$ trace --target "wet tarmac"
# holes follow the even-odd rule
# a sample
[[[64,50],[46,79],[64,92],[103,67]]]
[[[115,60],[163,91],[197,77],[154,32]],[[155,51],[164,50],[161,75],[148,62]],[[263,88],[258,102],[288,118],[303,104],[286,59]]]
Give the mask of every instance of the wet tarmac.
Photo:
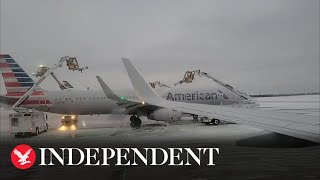
[[[49,131],[38,136],[22,137],[15,137],[9,134],[7,116],[11,111],[1,110],[0,142],[2,146],[0,150],[0,157],[5,157],[0,160],[0,179],[46,179],[88,179],[94,176],[98,179],[161,179],[165,178],[170,179],[255,179],[259,178],[268,179],[320,179],[320,146],[293,148],[283,147],[279,148],[269,147],[268,148],[240,146],[237,142],[256,137],[275,135],[266,131],[241,125],[224,123],[218,126],[210,126],[185,118],[181,121],[170,123],[159,122],[143,119],[143,125],[138,129],[132,129],[129,125],[129,116],[121,115],[80,116],[77,130],[59,130],[60,124],[60,116],[55,114],[49,114]],[[139,166],[135,167],[97,167],[93,168],[83,167],[57,167],[53,168],[33,167],[27,171],[18,170],[13,167],[10,161],[9,155],[13,146],[24,143],[37,147],[141,147],[219,147],[221,153],[217,158],[215,167],[204,166],[160,167]],[[310,96],[300,97],[258,98],[261,108],[284,112],[291,112],[319,116],[319,96]]]

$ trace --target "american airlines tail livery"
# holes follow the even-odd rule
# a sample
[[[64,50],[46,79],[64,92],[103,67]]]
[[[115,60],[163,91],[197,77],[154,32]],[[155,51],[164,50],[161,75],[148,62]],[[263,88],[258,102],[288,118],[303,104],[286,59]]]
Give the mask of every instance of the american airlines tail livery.
[[[103,91],[93,90],[77,90],[73,88],[69,88],[64,90],[54,91],[45,90],[39,87],[21,104],[21,107],[65,115],[62,117],[73,117],[73,119],[78,119],[78,115],[108,114],[117,113],[123,113],[132,115],[130,119],[135,119],[135,123],[131,123],[131,125],[136,127],[141,125],[141,121],[139,118],[139,114],[144,114],[150,119],[161,121],[181,120],[182,113],[174,113],[165,110],[152,107],[148,105],[141,107],[141,104],[128,103],[123,102],[123,100],[128,99],[139,100],[138,97],[134,96],[134,92],[125,94],[119,95],[119,100],[113,98],[107,97]],[[0,70],[6,91],[6,95],[0,95],[0,103],[4,103],[8,105],[14,104],[27,90],[33,86],[35,82],[11,56],[7,54],[0,54]],[[241,104],[243,99],[223,88],[219,89],[214,89],[199,91],[180,91],[171,89],[170,91],[165,93],[162,97],[167,100],[204,104],[225,105],[229,106]],[[256,107],[256,104],[251,104],[252,107]],[[69,83],[64,82],[64,84],[70,85]]]

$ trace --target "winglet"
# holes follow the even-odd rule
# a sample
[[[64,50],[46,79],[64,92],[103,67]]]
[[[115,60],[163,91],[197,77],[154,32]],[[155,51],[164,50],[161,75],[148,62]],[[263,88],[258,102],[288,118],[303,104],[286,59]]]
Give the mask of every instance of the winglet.
[[[154,102],[160,100],[162,100],[162,98],[156,94],[156,93],[151,87],[144,79],[134,66],[129,59],[125,58],[122,58],[123,63],[127,71],[128,75],[130,79],[136,94],[143,102],[149,103]]]
[[[109,87],[101,78],[100,76],[96,76],[97,79],[104,93],[107,97],[107,98],[112,100],[119,101],[120,99],[121,98],[117,96]]]

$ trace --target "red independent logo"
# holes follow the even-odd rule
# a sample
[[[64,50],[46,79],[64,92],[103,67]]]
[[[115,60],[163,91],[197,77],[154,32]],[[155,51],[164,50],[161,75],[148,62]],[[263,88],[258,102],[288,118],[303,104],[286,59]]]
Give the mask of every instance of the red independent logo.
[[[11,160],[14,166],[19,169],[27,169],[31,167],[35,162],[36,158],[36,155],[34,149],[28,145],[24,144],[20,144],[13,149],[11,153]]]

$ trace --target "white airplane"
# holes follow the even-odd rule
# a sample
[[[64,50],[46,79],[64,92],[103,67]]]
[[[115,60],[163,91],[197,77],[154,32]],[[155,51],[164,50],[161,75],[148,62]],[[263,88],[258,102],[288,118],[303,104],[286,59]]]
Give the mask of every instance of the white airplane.
[[[160,108],[155,108],[152,106],[141,106],[134,103],[124,103],[125,99],[139,99],[133,94],[135,92],[123,94],[115,99],[108,97],[100,90],[76,90],[73,88],[66,89],[62,91],[48,91],[39,87],[33,92],[31,96],[22,103],[21,107],[54,113],[63,114],[66,119],[78,120],[78,115],[84,115],[122,113],[133,114],[132,119],[138,119],[131,125],[136,126],[141,126],[141,121],[139,118],[135,118],[137,114],[142,113],[146,114],[149,119],[163,121],[179,120],[182,116],[182,112],[177,112],[167,111]],[[4,85],[8,94],[0,95],[0,103],[4,103],[9,105],[13,104],[35,83],[10,55],[2,55],[0,57],[0,71],[4,80]],[[176,90],[171,90],[162,96],[168,100],[208,104],[217,104],[236,106],[242,103],[242,99],[227,89],[222,87],[219,89],[212,89],[200,91],[188,91],[180,92]],[[250,104],[243,104],[249,107],[256,107],[258,104],[252,103]]]
[[[213,105],[200,104],[180,102],[173,101],[169,101],[157,95],[132,64],[129,59],[123,58],[122,60],[127,71],[136,94],[140,100],[140,104],[151,106],[158,110],[165,109],[171,110],[171,112],[181,112],[216,118],[222,120],[229,121],[266,130],[272,132],[318,143],[320,143],[320,128],[319,117],[287,113],[283,113],[253,109],[247,109]],[[107,89],[103,86],[102,87],[107,94]]]

